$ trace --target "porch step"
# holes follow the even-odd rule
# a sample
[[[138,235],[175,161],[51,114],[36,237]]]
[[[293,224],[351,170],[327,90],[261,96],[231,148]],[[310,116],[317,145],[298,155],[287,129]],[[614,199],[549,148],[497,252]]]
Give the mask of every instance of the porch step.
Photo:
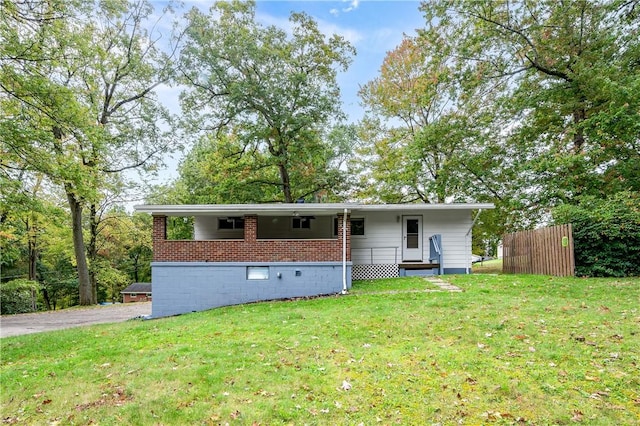
[[[427,269],[438,268],[440,265],[436,263],[426,263],[417,262],[413,263],[403,263],[399,264],[399,268],[408,269]]]
[[[438,275],[440,272],[440,265],[436,263],[428,263],[417,262],[413,263],[405,263],[399,264],[399,276],[417,276]]]

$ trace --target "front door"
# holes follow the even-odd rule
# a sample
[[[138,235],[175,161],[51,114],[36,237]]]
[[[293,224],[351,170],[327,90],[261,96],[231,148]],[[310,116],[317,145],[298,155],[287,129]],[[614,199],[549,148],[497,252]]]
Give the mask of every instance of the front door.
[[[423,258],[422,229],[422,216],[403,216],[403,244],[402,257],[403,261],[414,261],[421,262]]]

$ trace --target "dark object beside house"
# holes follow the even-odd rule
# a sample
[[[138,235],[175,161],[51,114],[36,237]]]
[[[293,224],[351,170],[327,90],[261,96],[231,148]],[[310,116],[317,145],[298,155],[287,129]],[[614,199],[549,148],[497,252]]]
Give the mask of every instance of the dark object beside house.
[[[152,300],[152,283],[133,283],[120,292],[123,296],[123,303],[134,302],[144,302]]]

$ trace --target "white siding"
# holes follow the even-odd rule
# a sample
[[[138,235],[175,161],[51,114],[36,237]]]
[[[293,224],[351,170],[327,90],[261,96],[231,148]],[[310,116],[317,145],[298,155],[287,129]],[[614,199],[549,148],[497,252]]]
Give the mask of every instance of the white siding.
[[[430,212],[424,215],[423,223],[425,244],[425,260],[429,256],[429,236],[436,234],[442,234],[443,268],[470,268],[471,240],[471,233],[467,236],[471,223],[471,211],[467,210],[459,210],[457,211],[435,212]]]
[[[218,223],[219,217],[215,216],[196,216],[194,219],[194,240],[237,239],[244,239],[244,229],[218,229]]]
[[[353,264],[390,264],[402,262],[402,215],[414,216],[422,216],[422,233],[423,261],[428,263],[429,251],[429,237],[435,234],[442,234],[442,248],[444,255],[443,268],[470,268],[471,234],[466,235],[471,225],[471,211],[465,210],[458,211],[436,211],[424,212],[420,215],[415,212],[374,212],[365,214],[365,237],[353,236],[351,242],[351,252]],[[373,263],[371,258],[373,253]]]
[[[396,218],[402,216],[395,213],[384,212],[372,212],[365,215],[354,215],[353,218],[365,217],[365,236],[351,236],[351,255],[353,264],[393,264],[401,262],[402,230],[402,222]]]
[[[293,217],[287,216],[258,216],[257,235],[259,239],[328,239],[333,238],[333,216],[315,216],[310,223],[311,229],[292,229],[292,223]]]
[[[334,216],[316,216],[315,219],[311,219],[311,229],[292,229],[292,216],[259,216],[257,226],[258,239],[325,239],[336,238],[333,234],[333,224]],[[216,216],[196,216],[194,219],[194,240],[201,240],[232,239],[244,239],[244,229],[218,229],[218,221],[220,217]]]

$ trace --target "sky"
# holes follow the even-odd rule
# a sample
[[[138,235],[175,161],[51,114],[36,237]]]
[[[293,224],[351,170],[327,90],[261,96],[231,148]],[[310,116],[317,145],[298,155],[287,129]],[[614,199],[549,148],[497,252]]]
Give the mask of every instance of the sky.
[[[362,117],[363,113],[357,94],[359,87],[377,76],[386,53],[399,45],[404,34],[412,36],[416,34],[416,29],[424,27],[424,19],[419,9],[420,1],[371,1],[353,0],[331,1],[288,1],[258,0],[256,10],[258,19],[264,23],[285,26],[291,12],[305,12],[314,18],[322,32],[326,34],[339,34],[352,43],[356,49],[356,55],[347,72],[340,74],[338,82],[341,89],[344,110],[352,121],[356,121]]]
[[[419,9],[420,1],[336,0],[338,1],[304,0],[292,1],[256,0],[256,18],[262,25],[274,25],[285,29],[289,26],[288,18],[292,12],[305,12],[317,22],[320,29],[325,35],[340,34],[356,48],[356,53],[348,70],[338,74],[338,82],[341,92],[343,110],[351,122],[356,122],[364,115],[358,96],[359,87],[377,76],[386,53],[399,45],[404,35],[415,36],[417,28],[423,28],[425,21]],[[180,89],[167,87],[159,92],[159,96],[175,113],[179,113],[177,97]],[[167,163],[167,168],[162,174],[163,180],[169,180],[178,176],[176,170],[179,158],[172,158]],[[185,10],[195,6],[206,12],[214,1],[188,0],[184,2]],[[160,6],[163,1],[153,2]]]

